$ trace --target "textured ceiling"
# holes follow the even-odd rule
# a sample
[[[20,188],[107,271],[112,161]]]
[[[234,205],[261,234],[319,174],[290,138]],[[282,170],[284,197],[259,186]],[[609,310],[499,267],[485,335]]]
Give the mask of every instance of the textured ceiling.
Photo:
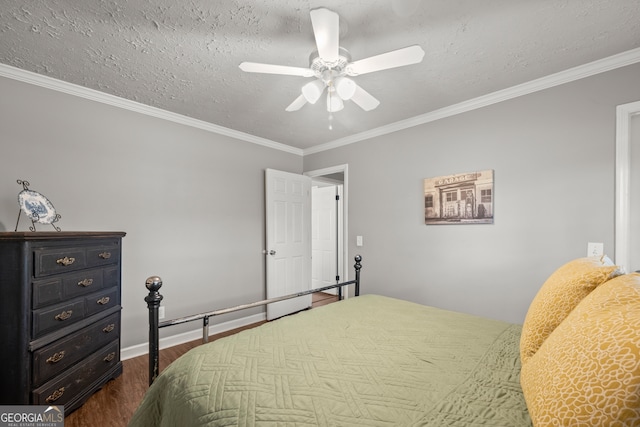
[[[2,0],[0,7],[0,63],[23,69],[294,147],[304,149],[394,123],[606,57],[640,47],[640,0],[415,0],[341,1],[247,0],[227,1],[191,0]],[[300,88],[310,78],[244,73],[237,66],[243,61],[305,67],[315,46],[309,11],[322,5],[340,14],[340,43],[356,60],[419,43],[426,53],[423,63],[355,77],[357,83],[381,101],[379,108],[366,113],[351,102],[333,116],[333,130],[329,130],[325,104],[306,105],[296,113],[284,110],[300,93]]]

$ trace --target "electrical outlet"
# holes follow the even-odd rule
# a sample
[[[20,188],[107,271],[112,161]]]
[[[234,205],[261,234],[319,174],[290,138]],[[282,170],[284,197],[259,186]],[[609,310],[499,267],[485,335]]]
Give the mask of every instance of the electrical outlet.
[[[160,305],[158,309],[159,319],[164,319],[165,317],[165,307]]]
[[[603,243],[599,243],[589,242],[588,245],[587,252],[587,256],[602,256],[604,252],[603,251]]]

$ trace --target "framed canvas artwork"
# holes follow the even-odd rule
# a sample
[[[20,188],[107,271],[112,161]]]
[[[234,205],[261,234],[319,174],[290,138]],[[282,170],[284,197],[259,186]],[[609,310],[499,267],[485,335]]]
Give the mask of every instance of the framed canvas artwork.
[[[484,170],[476,172],[463,173],[424,179],[425,212],[425,224],[429,225],[436,224],[493,224],[494,210],[494,170]]]

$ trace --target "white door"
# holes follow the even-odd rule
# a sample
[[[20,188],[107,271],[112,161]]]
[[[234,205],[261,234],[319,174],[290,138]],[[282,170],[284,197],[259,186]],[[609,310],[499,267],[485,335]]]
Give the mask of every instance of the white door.
[[[630,199],[638,200],[638,196],[634,196],[640,189],[639,175],[631,173],[632,167],[637,168],[640,162],[637,163],[631,158],[640,151],[640,139],[639,134],[640,130],[637,119],[640,115],[640,101],[616,106],[616,187],[615,212],[616,216],[615,223],[615,263],[628,271],[637,270],[640,263],[631,262],[632,257],[640,256],[640,251],[632,249],[638,240],[633,233],[638,233],[638,224],[634,225],[631,217],[639,214],[640,206]]]
[[[313,186],[312,191],[312,288],[317,288],[337,283],[339,279],[339,268],[338,235],[340,228],[338,223],[339,215],[339,187],[335,185],[327,185],[323,186]],[[328,293],[337,294],[336,290],[332,288]]]
[[[311,194],[311,177],[270,169],[265,172],[266,230],[266,261],[267,299],[311,289]],[[311,294],[267,305],[267,319],[270,320],[310,307],[312,302]]]
[[[629,187],[630,231],[629,236],[633,236],[630,241],[629,264],[626,267],[629,272],[640,270],[640,238],[636,237],[640,235],[640,143],[640,113],[629,117],[629,159],[630,163],[629,172]]]

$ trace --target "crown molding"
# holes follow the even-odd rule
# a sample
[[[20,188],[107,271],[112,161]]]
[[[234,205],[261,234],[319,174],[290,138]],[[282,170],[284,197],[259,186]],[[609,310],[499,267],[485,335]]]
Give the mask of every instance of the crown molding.
[[[406,129],[477,109],[594,75],[640,62],[640,47],[628,51],[505,89],[436,110],[417,116],[305,149],[301,149],[288,145],[171,112],[139,103],[95,90],[3,64],[0,64],[0,76],[9,78],[128,110],[240,140],[301,156],[317,153]]]
[[[353,143],[399,131],[484,107],[504,101],[560,85],[622,67],[640,62],[640,47],[628,51],[563,71],[518,85],[436,110],[404,120],[322,144],[303,150],[303,155],[308,155],[348,145]]]
[[[218,134],[240,140],[302,156],[304,151],[298,148],[217,125],[140,103],[81,86],[0,63],[0,76],[20,81],[64,93],[139,113]]]

